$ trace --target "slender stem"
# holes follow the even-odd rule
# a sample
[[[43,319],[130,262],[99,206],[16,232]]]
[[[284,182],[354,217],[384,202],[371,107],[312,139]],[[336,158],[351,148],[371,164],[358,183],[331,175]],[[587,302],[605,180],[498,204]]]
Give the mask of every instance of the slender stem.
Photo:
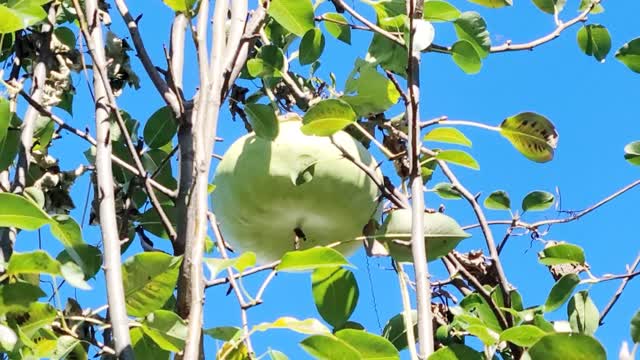
[[[417,30],[416,19],[421,19],[423,2],[419,0],[409,0],[407,4],[407,13],[409,18],[410,32],[408,48],[409,53],[407,77],[408,95],[409,100],[406,107],[406,114],[409,128],[408,145],[410,168],[411,206],[412,212],[411,243],[416,285],[416,295],[418,320],[419,358],[426,359],[434,350],[434,343],[433,316],[431,306],[432,297],[424,236],[424,188],[421,175],[420,152],[422,145],[420,138],[420,111],[419,107],[420,97],[420,51],[412,49]]]
[[[401,46],[404,46],[405,44],[403,39],[392,34],[376,25],[371,22],[348,5],[342,0],[330,0],[334,5],[338,9],[343,9],[374,32],[396,43]]]
[[[402,263],[396,263],[395,267],[396,267],[401,294],[403,309],[403,319],[406,332],[407,342],[411,360],[418,360],[418,355],[416,349],[416,340],[414,330],[414,325],[412,313],[412,308],[406,278],[406,274],[404,271]]]
[[[381,143],[363,127],[357,122],[353,122],[352,125],[353,126],[364,136],[369,140],[375,144],[378,149],[380,149],[387,158],[393,158],[395,155],[386,147]]]
[[[632,265],[627,269],[627,276],[623,280],[611,299],[600,314],[599,323],[600,326],[604,324],[604,321],[607,315],[611,310],[622,294],[622,293],[629,282],[633,277],[638,275],[640,272],[634,272],[636,268],[640,265],[640,255],[639,253]]]
[[[484,124],[478,122],[463,120],[450,120],[444,116],[430,121],[421,123],[421,128],[423,128],[433,124],[458,125],[464,126],[468,126],[480,128],[492,131],[500,131],[500,128],[496,126],[492,126]]]
[[[170,89],[165,81],[161,77],[147,52],[140,34],[137,23],[129,11],[124,0],[115,0],[115,3],[118,10],[126,24],[130,34],[139,59],[152,82],[167,104],[173,111],[176,117],[180,118],[182,111],[177,95]]]
[[[118,358],[123,359],[134,359],[129,333],[129,321],[126,310],[121,268],[121,253],[115,205],[114,186],[111,158],[110,122],[109,118],[110,108],[108,102],[107,87],[102,77],[94,76],[96,137],[97,135],[96,154],[97,189],[99,196],[100,224],[104,249],[104,269],[107,286],[107,296],[113,333],[114,349]],[[88,23],[84,22],[84,14],[77,0],[73,1],[79,16],[86,25],[85,30],[85,36],[88,43],[94,44],[94,74],[98,72],[99,65],[105,63],[105,56],[97,0],[85,0],[85,11],[88,17]]]

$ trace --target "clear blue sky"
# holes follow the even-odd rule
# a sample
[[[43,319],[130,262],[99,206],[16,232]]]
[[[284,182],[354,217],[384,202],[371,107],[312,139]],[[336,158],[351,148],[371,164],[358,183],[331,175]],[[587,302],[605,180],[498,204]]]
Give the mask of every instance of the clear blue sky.
[[[640,169],[623,160],[623,145],[640,138],[636,106],[640,77],[615,60],[612,55],[622,44],[640,35],[640,29],[628,14],[640,13],[640,2],[605,2],[605,13],[591,16],[589,23],[602,23],[611,30],[613,41],[612,51],[603,65],[582,54],[576,43],[577,26],[568,30],[559,38],[532,51],[491,55],[485,62],[481,72],[473,76],[465,75],[447,55],[429,53],[424,56],[421,70],[423,119],[446,115],[453,119],[475,120],[496,126],[506,117],[522,111],[534,111],[549,117],[557,127],[560,137],[555,159],[551,163],[537,164],[525,159],[497,134],[470,128],[463,129],[473,143],[472,153],[480,163],[481,172],[455,167],[457,174],[472,192],[487,194],[496,189],[507,190],[516,209],[522,197],[531,190],[561,191],[563,210],[583,209],[639,177]],[[567,241],[584,247],[593,273],[597,276],[607,273],[622,273],[640,250],[636,219],[639,190],[629,193],[578,222],[554,226],[546,239]],[[352,319],[361,323],[370,331],[379,333],[378,317],[382,325],[402,308],[395,274],[388,259],[367,259],[363,250],[351,257],[360,289],[360,300]],[[482,8],[461,0],[452,3],[462,10],[477,10],[486,18],[493,45],[512,39],[514,43],[529,41],[554,30],[553,18],[539,11],[529,0],[516,0],[513,7],[494,10]],[[536,262],[541,245],[524,236],[512,238],[502,257],[509,280],[521,291],[526,307],[543,303],[554,281],[544,267]],[[263,305],[249,311],[250,324],[255,324],[289,314],[299,318],[318,317],[311,298],[309,274],[280,274],[266,291]],[[145,13],[139,24],[148,49],[157,64],[164,68],[162,44],[167,44],[172,13],[158,1],[129,1],[133,15]],[[603,342],[610,358],[616,357],[622,341],[629,341],[629,320],[638,307],[639,283],[632,281],[596,336]],[[354,34],[352,48],[328,36],[320,70],[324,76],[333,71],[342,85],[356,58],[365,56],[371,34]],[[240,316],[235,296],[225,296],[226,287],[206,290],[205,327],[239,324]],[[136,94],[130,89],[119,99],[119,105],[143,122],[163,104],[134,57],[132,62],[141,75],[142,90]],[[259,355],[269,347],[283,351],[292,359],[308,358],[296,343],[303,337],[285,331],[272,331],[254,336],[254,345]],[[94,127],[83,76],[77,76],[74,82],[79,94],[74,104],[75,117],[69,121],[78,128]],[[88,145],[70,135],[64,135],[68,142],[54,147],[65,168],[85,161],[81,153]],[[474,223],[473,213],[464,201],[444,201],[434,195],[427,195],[427,206],[436,208],[442,203],[446,204],[446,212],[464,225]],[[243,129],[241,122],[232,123],[228,111],[223,108],[219,134],[227,140],[215,149],[220,154]],[[96,307],[106,303],[101,275],[93,284],[94,292],[74,292],[82,305]],[[602,310],[620,283],[616,281],[592,286],[590,292],[597,306]],[[72,189],[77,208],[72,214],[80,222],[89,180],[86,176]],[[190,56],[185,70],[186,94],[191,97],[198,80],[195,58]],[[436,24],[436,43],[450,45],[454,31],[449,24]],[[462,250],[486,248],[481,234],[473,231],[474,237],[462,243]],[[96,228],[84,225],[85,239],[92,244],[100,243]],[[60,248],[44,230],[42,244],[55,255]],[[560,18],[566,19],[575,16],[578,1],[569,1]],[[19,242],[18,249],[37,247],[37,237],[32,234]],[[550,211],[538,214],[527,214],[525,221],[562,216]],[[124,36],[122,20],[113,13],[113,31]],[[446,276],[439,263],[430,263],[435,280]],[[247,288],[257,290],[262,276],[245,281]],[[489,219],[507,219],[506,213],[488,210]],[[352,6],[371,16],[362,2],[349,0]],[[565,308],[552,315],[552,319],[566,318]],[[496,238],[503,238],[504,228],[493,227]],[[323,4],[317,14],[334,9]],[[73,297],[74,290],[64,294]]]

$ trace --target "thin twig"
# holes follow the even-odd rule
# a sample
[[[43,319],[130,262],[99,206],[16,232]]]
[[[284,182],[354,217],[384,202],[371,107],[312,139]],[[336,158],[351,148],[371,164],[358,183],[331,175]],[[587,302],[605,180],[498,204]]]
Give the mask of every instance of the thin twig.
[[[411,303],[407,283],[407,276],[403,268],[403,264],[395,262],[395,267],[397,270],[398,279],[400,287],[403,310],[402,317],[403,315],[404,326],[406,333],[407,345],[409,349],[410,358],[414,360],[419,358],[416,349],[416,339],[415,337]]]
[[[150,58],[147,52],[140,34],[137,23],[129,11],[124,0],[115,0],[118,10],[126,24],[132,39],[135,48],[139,58],[145,70],[156,88],[163,98],[165,102],[172,110],[176,118],[180,118],[183,113],[176,94],[168,87],[167,83],[163,80]]]
[[[392,41],[401,46],[406,45],[403,39],[394,35],[387,31],[374,24],[367,19],[352,8],[348,5],[342,0],[330,0],[336,8],[343,9],[374,32]]]
[[[629,282],[632,278],[640,274],[640,272],[634,272],[636,268],[640,265],[640,255],[639,253],[632,265],[627,269],[627,275],[623,279],[620,285],[616,291],[611,299],[600,314],[599,325],[602,326],[607,315],[611,310],[622,294],[622,293]]]

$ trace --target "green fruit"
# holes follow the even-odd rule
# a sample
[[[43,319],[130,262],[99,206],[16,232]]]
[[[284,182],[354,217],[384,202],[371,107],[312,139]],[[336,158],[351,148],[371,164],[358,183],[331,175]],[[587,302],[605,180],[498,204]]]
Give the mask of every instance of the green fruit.
[[[362,242],[352,240],[362,235],[363,228],[376,211],[378,206],[379,190],[373,181],[359,168],[343,156],[341,151],[332,143],[332,139],[350,154],[371,168],[375,168],[377,162],[364,147],[345,132],[339,132],[330,137],[307,136],[300,131],[301,121],[297,118],[280,121],[279,136],[272,141],[258,137],[252,133],[239,138],[228,150],[216,169],[215,182],[216,188],[212,195],[213,205],[224,239],[235,247],[256,253],[260,262],[278,260],[285,253],[296,248],[303,249],[331,244],[340,241],[347,241],[335,248],[346,255],[351,254]]]
[[[426,247],[427,260],[432,261],[444,256],[456,247],[460,241],[471,236],[463,230],[454,219],[441,213],[424,213],[424,235]],[[411,239],[411,210],[407,209],[401,209],[390,212],[383,224],[376,235],[376,239],[383,242],[387,248],[391,256],[398,262],[412,262],[412,254],[410,245],[408,243]],[[407,243],[406,245],[398,242],[403,242]]]

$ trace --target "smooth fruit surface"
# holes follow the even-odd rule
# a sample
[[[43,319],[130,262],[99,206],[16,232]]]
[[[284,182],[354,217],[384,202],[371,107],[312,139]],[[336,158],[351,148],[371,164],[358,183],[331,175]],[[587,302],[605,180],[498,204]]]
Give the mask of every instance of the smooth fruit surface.
[[[352,240],[362,235],[362,230],[378,207],[379,190],[373,181],[359,168],[343,156],[341,150],[333,144],[332,140],[354,157],[373,169],[377,164],[371,155],[361,144],[346,133],[341,131],[330,137],[306,136],[300,130],[302,123],[297,120],[280,121],[279,135],[272,141],[258,137],[253,133],[241,137],[230,147],[217,167],[214,181],[216,188],[212,195],[213,205],[224,239],[234,247],[255,252],[260,262],[272,261],[280,258],[285,252],[343,241],[336,249],[348,256],[363,242]]]
[[[470,234],[466,233],[453,218],[441,213],[424,213],[424,234],[428,261],[432,261],[444,256],[452,250],[464,239],[470,237]],[[386,218],[383,224],[376,235],[376,239],[385,243],[390,254],[396,261],[403,262],[412,262],[412,253],[409,244],[411,237],[411,210],[407,209],[399,209],[391,212]]]

